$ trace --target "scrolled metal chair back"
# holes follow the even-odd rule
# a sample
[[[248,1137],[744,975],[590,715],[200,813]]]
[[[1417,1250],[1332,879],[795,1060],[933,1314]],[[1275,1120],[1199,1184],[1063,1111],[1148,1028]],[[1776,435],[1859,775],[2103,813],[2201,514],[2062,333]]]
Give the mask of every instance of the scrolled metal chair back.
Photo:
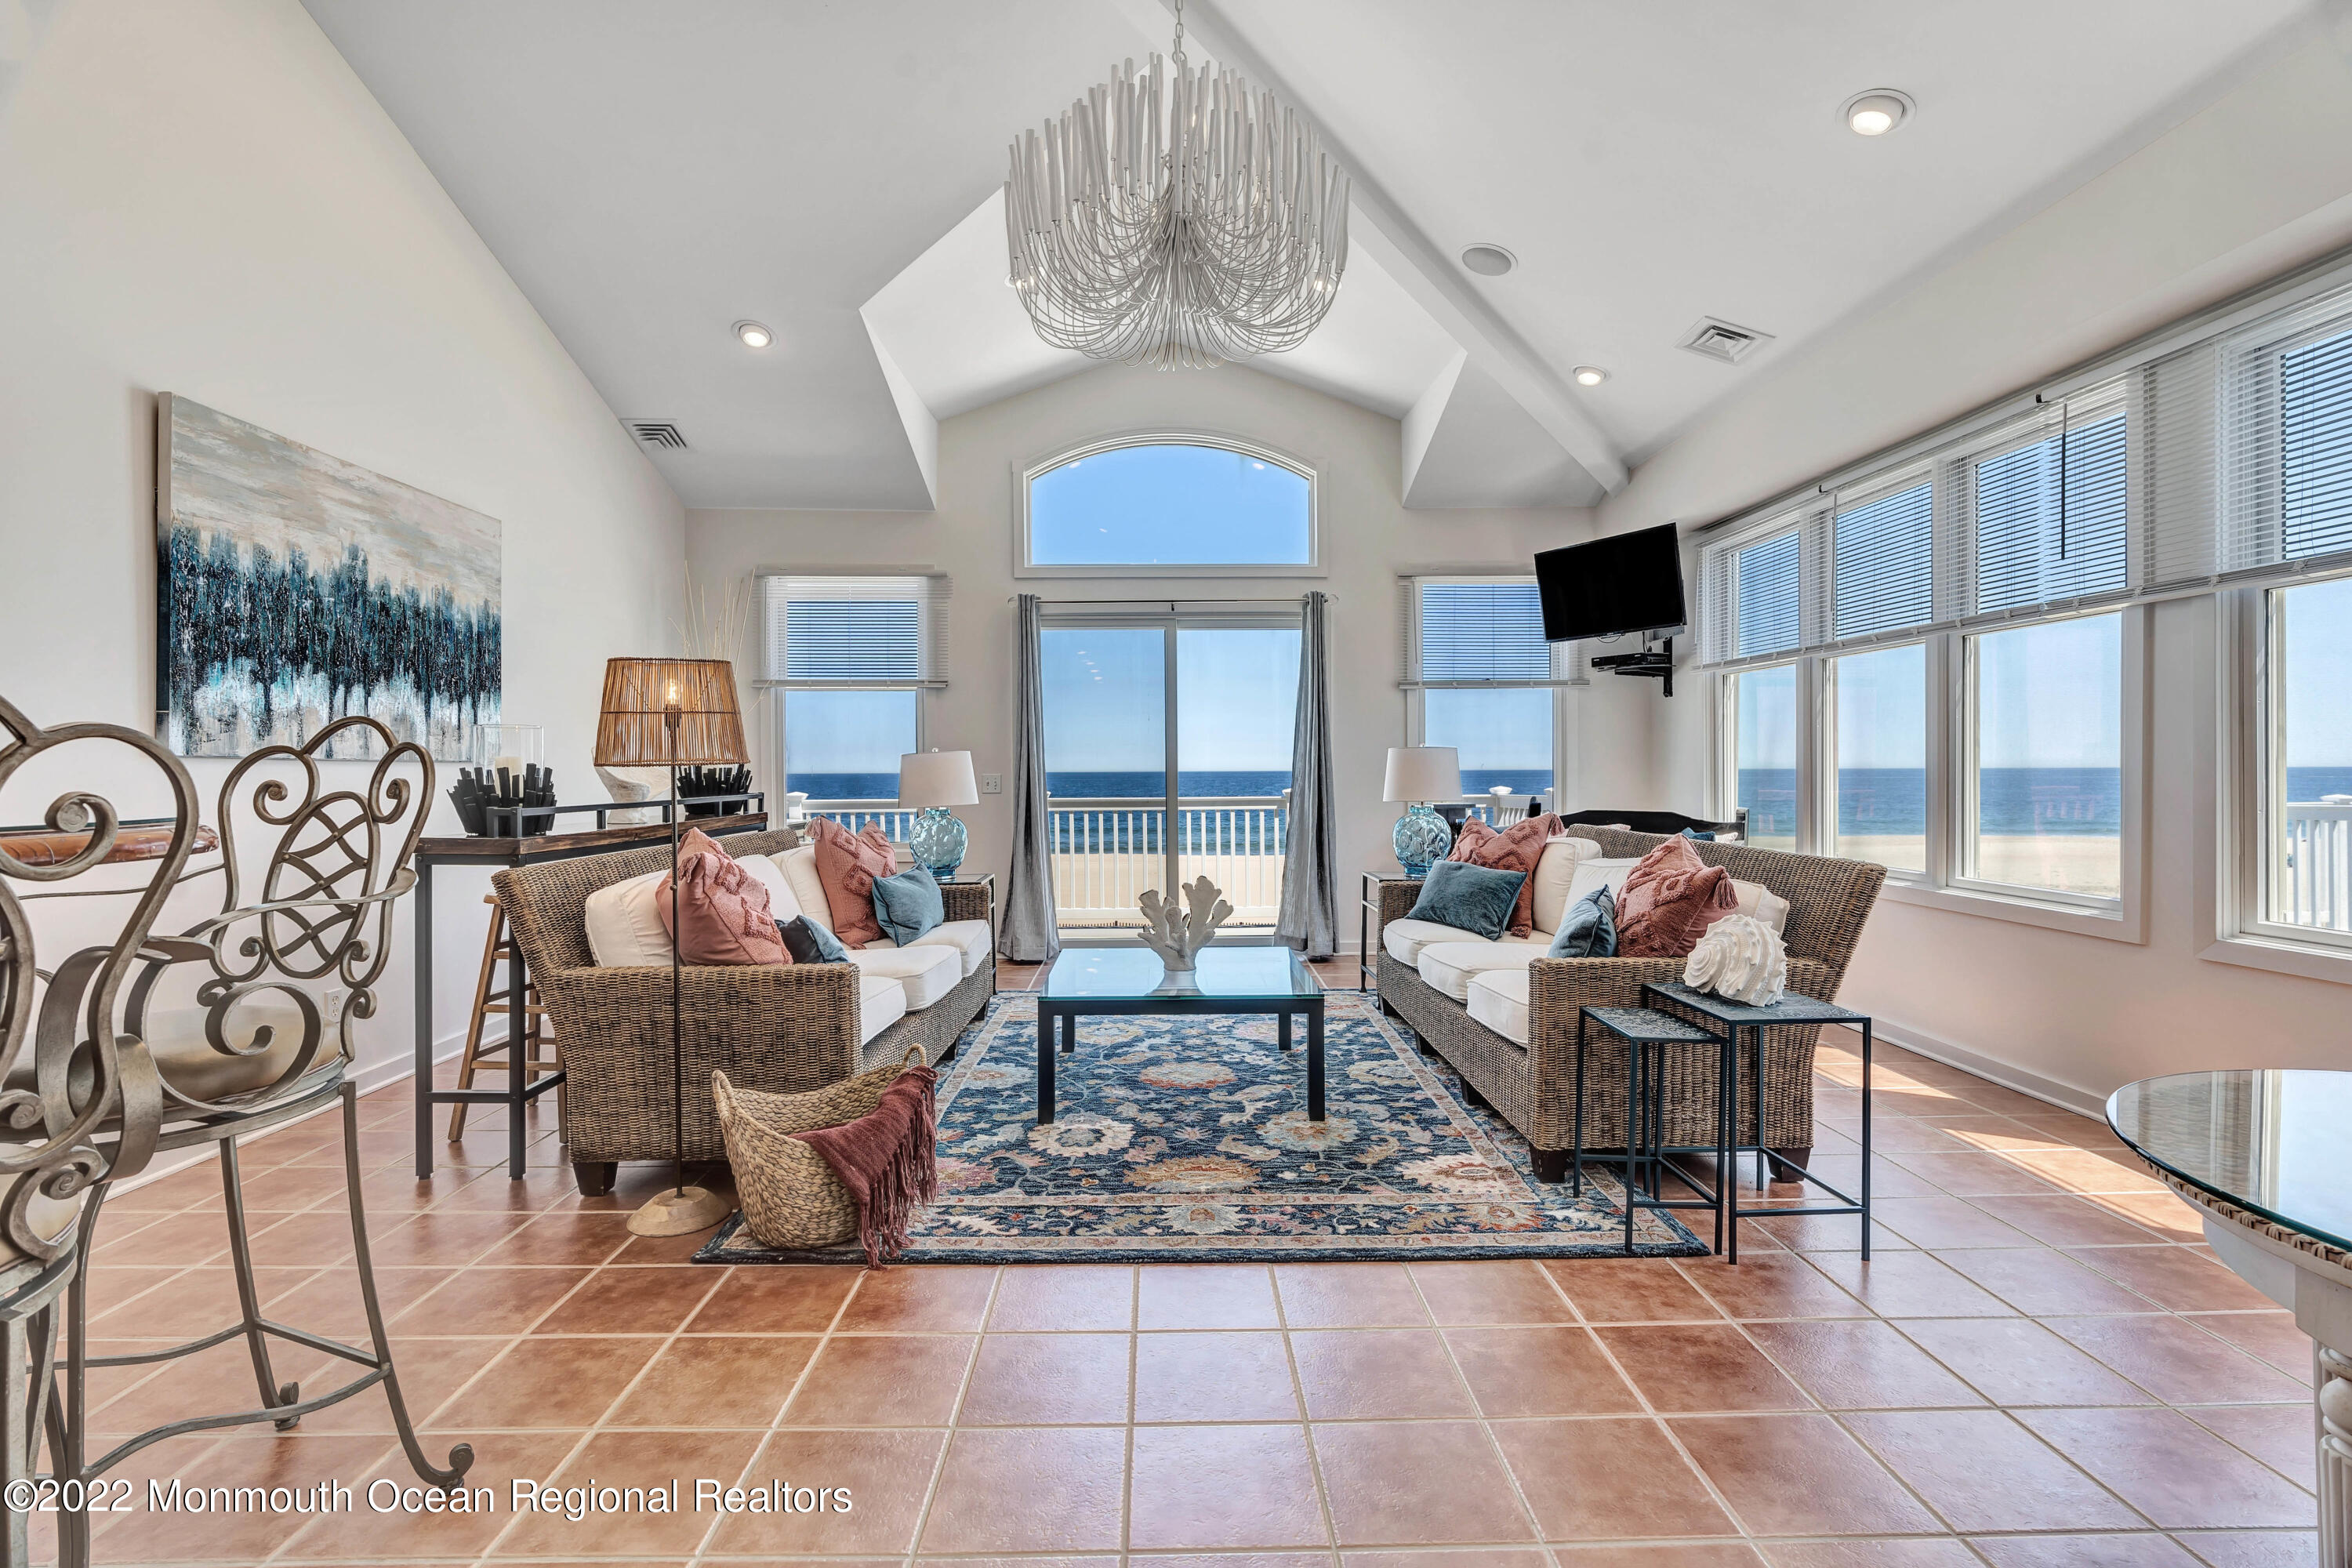
[[[200,956],[212,972],[196,991],[208,1045],[224,1057],[260,1057],[278,1045],[275,1024],[238,1024],[239,1006],[268,993],[282,997],[300,1019],[301,1037],[270,1081],[217,1100],[205,1100],[164,1079],[163,1091],[173,1116],[247,1110],[304,1080],[321,1059],[327,1027],[311,984],[321,981],[348,992],[334,1046],[347,1062],[354,1057],[352,1026],[375,1011],[375,985],[388,962],[394,904],[415,881],[410,863],[434,798],[435,764],[427,752],[369,716],[354,715],[331,722],[300,745],[276,744],[249,752],[227,775],[218,797],[217,823],[226,875],[221,913],[187,931],[173,948],[175,962]],[[356,731],[370,737],[380,757],[364,787],[329,789],[321,776],[319,760],[337,739]],[[242,837],[275,833],[257,879],[258,898],[248,904]],[[131,1016],[143,1026],[151,990],[164,970],[158,964],[133,986]]]
[[[115,725],[77,724],[44,730],[0,698],[0,794],[34,760],[80,741],[121,745],[163,774],[175,807],[164,853],[138,863],[149,875],[145,884],[88,890],[136,896],[110,943],[72,952],[52,971],[38,968],[26,900],[79,896],[80,891],[19,894],[13,884],[53,885],[72,881],[109,860],[118,845],[121,818],[110,800],[90,790],[70,789],[52,799],[41,819],[54,834],[88,834],[87,844],[60,859],[21,855],[0,837],[0,1113],[9,1134],[0,1144],[0,1219],[12,1257],[0,1268],[0,1298],[35,1282],[70,1251],[75,1233],[70,1209],[47,1216],[38,1211],[72,1203],[110,1169],[93,1134],[118,1111],[127,1132],[139,1123],[133,1142],[152,1138],[161,1108],[131,1033],[116,1029],[117,1002],[191,853],[198,827],[197,794],[186,766],[151,737]],[[26,1051],[31,1051],[33,1088],[23,1087]]]

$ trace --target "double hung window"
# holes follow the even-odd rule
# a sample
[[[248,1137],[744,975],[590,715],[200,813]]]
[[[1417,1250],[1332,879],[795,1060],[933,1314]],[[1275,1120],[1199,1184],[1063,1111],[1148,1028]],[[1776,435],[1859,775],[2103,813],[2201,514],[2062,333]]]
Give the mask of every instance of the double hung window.
[[[763,683],[772,689],[785,790],[805,794],[814,807],[896,803],[900,755],[921,749],[921,692],[941,683],[940,614],[947,581],[935,575],[768,574],[760,578]]]
[[[1403,683],[1409,693],[1414,743],[1456,748],[1465,792],[1475,796],[1502,787],[1514,795],[1549,795],[1556,783],[1559,738],[1557,689],[1570,679],[1569,644],[1556,650],[1544,640],[1539,598],[1532,577],[1416,577],[1404,580],[1406,666]]]

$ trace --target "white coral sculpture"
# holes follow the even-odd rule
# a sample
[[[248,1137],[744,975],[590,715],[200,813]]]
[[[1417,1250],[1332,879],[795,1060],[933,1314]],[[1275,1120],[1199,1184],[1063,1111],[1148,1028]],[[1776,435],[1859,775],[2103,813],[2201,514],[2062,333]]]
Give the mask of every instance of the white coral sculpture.
[[[1175,900],[1164,898],[1157,889],[1144,891],[1138,902],[1148,927],[1139,935],[1145,945],[1161,957],[1170,974],[1192,973],[1199,952],[1209,944],[1216,930],[1233,916],[1234,908],[1223,900],[1221,889],[1205,875],[1181,889],[1190,912],[1180,912]]]
[[[1748,916],[1730,915],[1712,923],[1687,957],[1683,979],[1686,985],[1750,1006],[1769,1006],[1780,1001],[1786,993],[1788,964],[1784,943],[1779,934],[1762,921]]]

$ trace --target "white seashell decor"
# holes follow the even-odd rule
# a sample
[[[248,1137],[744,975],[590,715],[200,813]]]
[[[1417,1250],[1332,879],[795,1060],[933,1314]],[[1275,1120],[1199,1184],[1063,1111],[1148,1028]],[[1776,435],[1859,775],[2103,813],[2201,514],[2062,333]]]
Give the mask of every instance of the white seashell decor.
[[[1190,976],[1194,972],[1198,952],[1209,945],[1217,929],[1235,912],[1213,880],[1204,875],[1192,883],[1180,887],[1190,911],[1180,911],[1175,899],[1164,899],[1158,889],[1148,889],[1141,895],[1138,904],[1148,928],[1138,934],[1144,944],[1160,956],[1170,978]]]
[[[1712,923],[1687,958],[1683,977],[1685,984],[1750,1006],[1769,1006],[1780,1001],[1787,991],[1788,964],[1784,943],[1779,933],[1754,917],[1734,914]]]

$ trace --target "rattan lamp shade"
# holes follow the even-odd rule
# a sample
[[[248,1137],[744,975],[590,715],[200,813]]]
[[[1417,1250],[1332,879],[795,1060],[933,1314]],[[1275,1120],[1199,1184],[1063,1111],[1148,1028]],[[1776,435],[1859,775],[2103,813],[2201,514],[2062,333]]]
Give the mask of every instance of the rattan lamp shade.
[[[749,762],[730,661],[719,659],[614,658],[607,662],[593,762],[597,766],[735,765]],[[671,750],[664,709],[674,700],[681,710],[675,754]]]

